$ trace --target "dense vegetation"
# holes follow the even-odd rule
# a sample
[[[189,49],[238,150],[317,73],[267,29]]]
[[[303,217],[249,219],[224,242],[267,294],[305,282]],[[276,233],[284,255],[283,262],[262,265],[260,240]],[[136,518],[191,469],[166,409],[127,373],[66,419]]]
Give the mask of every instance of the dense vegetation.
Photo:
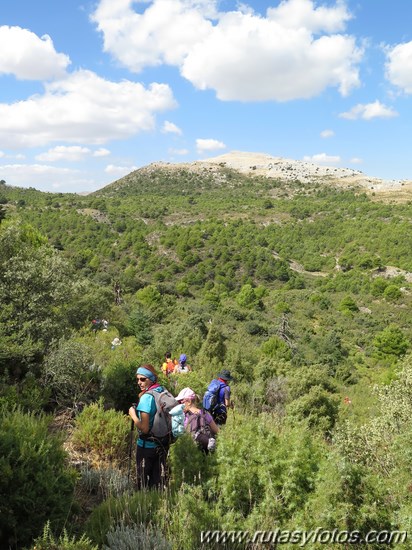
[[[410,436],[412,429],[412,325],[411,300],[412,242],[410,205],[373,201],[362,190],[337,188],[320,181],[290,182],[242,175],[223,166],[195,171],[166,166],[144,168],[88,196],[44,193],[0,185],[0,546],[6,548],[68,549],[119,548],[137,547],[194,550],[213,546],[200,543],[201,530],[347,529],[365,534],[372,530],[409,530],[412,510]],[[129,477],[130,428],[126,411],[136,398],[135,367],[145,361],[159,367],[167,350],[187,354],[194,372],[163,383],[175,392],[188,385],[200,394],[222,366],[231,370],[236,379],[232,386],[236,407],[219,437],[217,453],[204,458],[186,436],[173,445],[170,458],[172,477],[167,493],[133,493]],[[94,318],[109,320],[109,331],[91,330]],[[112,350],[111,341],[118,335],[123,343]],[[245,548],[247,543],[231,543],[228,548]]]

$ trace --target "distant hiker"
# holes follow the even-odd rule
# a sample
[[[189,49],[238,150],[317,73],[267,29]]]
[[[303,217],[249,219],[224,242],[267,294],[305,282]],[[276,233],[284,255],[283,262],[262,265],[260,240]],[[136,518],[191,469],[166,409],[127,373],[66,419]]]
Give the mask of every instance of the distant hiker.
[[[170,352],[165,353],[165,361],[162,365],[162,372],[166,375],[168,376],[173,373],[175,368],[177,364],[177,360],[173,360]]]
[[[214,436],[218,433],[219,429],[212,417],[210,413],[201,409],[197,406],[199,398],[191,388],[187,387],[180,391],[175,399],[184,405],[185,421],[185,429],[190,434],[200,450],[207,454],[215,449],[216,441]]]
[[[113,351],[117,347],[122,344],[122,342],[119,337],[115,337],[111,343],[111,348]]]
[[[231,400],[231,390],[228,381],[233,380],[230,371],[224,369],[218,374],[217,379],[212,380],[205,393],[203,399],[203,408],[211,414],[217,425],[225,425],[227,418],[227,408],[233,408],[233,403]]]
[[[96,318],[92,320],[92,329],[95,333],[95,335],[100,328],[101,328],[101,325],[102,321],[98,318]]]
[[[102,325],[102,330],[106,332],[107,332],[109,324],[107,320],[106,319],[102,319],[101,323]]]
[[[120,285],[118,282],[115,282],[114,288],[115,302],[116,305],[120,305],[122,301],[122,293]]]
[[[146,364],[138,368],[136,374],[137,383],[140,389],[138,404],[129,407],[129,414],[138,430],[139,434],[137,441],[136,460],[137,477],[138,489],[151,488],[162,488],[166,484],[167,476],[166,458],[171,440],[171,418],[167,411],[178,405],[178,401],[157,382],[157,373],[152,365]],[[166,424],[166,430],[163,429]]]
[[[178,364],[175,366],[174,373],[176,374],[180,374],[190,372],[192,371],[191,365],[187,364],[187,357],[184,353],[180,355]]]

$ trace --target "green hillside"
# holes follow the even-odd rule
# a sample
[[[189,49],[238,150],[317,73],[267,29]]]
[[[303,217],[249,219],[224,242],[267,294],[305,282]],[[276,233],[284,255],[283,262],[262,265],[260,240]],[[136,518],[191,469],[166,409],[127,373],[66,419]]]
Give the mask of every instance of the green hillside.
[[[142,168],[90,195],[54,194],[0,184],[0,402],[2,418],[0,434],[0,494],[10,502],[0,515],[0,547],[23,548],[44,548],[72,548],[104,547],[114,538],[141,536],[145,548],[199,549],[215,547],[201,540],[200,531],[312,530],[318,528],[358,531],[364,539],[370,531],[410,530],[411,486],[409,433],[412,429],[412,364],[409,353],[412,341],[412,242],[410,201],[381,200],[359,187],[335,185],[332,180],[313,177],[310,182],[289,181],[236,172],[223,164],[212,167],[153,165]],[[152,363],[158,370],[168,349],[175,356],[186,352],[194,372],[161,380],[174,394],[187,385],[201,395],[223,366],[236,376],[232,388],[235,408],[218,437],[217,453],[203,457],[188,438],[179,439],[171,448],[171,480],[166,494],[130,492],[129,427],[128,407],[138,398],[134,372],[141,363]],[[231,542],[227,548],[269,548],[262,542]],[[92,331],[92,319],[108,319],[108,331]],[[389,547],[382,538],[363,545],[372,548]],[[65,504],[56,505],[56,491],[64,495]],[[118,336],[122,345],[112,350],[111,342]],[[325,544],[314,541],[309,548],[325,548]],[[23,490],[28,498],[24,503],[17,497]],[[332,547],[348,548],[343,539]],[[284,548],[297,547],[291,540]]]

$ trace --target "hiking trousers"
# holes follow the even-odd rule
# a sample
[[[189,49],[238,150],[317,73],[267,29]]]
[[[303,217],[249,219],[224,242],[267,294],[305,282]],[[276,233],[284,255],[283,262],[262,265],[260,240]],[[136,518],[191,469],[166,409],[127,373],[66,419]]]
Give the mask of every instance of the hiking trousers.
[[[154,448],[141,447],[137,446],[136,455],[137,489],[144,489],[161,488],[165,487],[167,480],[167,466],[166,462],[167,454],[167,449],[163,446],[160,445]]]

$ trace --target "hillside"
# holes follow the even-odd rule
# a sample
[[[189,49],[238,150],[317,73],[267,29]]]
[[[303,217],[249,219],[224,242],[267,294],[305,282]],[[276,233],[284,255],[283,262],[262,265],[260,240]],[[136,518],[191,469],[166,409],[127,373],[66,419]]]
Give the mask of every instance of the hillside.
[[[180,163],[176,164],[160,162],[154,163],[137,171],[147,174],[151,174],[157,170],[173,172],[180,171],[200,175],[210,174],[217,180],[225,178],[225,168],[246,176],[274,179],[284,183],[299,181],[303,183],[308,183],[334,186],[353,189],[360,188],[370,195],[375,195],[383,200],[389,200],[404,201],[409,200],[412,192],[412,180],[384,180],[380,178],[369,176],[358,170],[333,167],[278,157],[274,157],[263,153],[253,153],[233,151],[219,156],[189,163]],[[116,188],[120,185],[127,184],[133,176],[130,174],[105,188]]]
[[[360,172],[326,168],[262,155],[233,153],[200,162],[172,165],[159,162],[140,169],[90,195],[54,194],[0,185],[0,371],[0,450],[4,460],[0,489],[10,503],[0,524],[0,547],[32,547],[49,519],[57,539],[66,525],[72,538],[88,537],[84,550],[107,544],[107,537],[144,537],[146,547],[206,550],[199,542],[201,530],[314,529],[321,524],[326,529],[357,530],[363,538],[372,530],[410,530],[411,505],[409,454],[412,411],[411,365],[412,327],[412,248],[410,199],[398,200],[410,187],[372,182]],[[166,351],[187,355],[194,372],[159,379],[175,395],[186,386],[201,396],[212,378],[225,368],[236,378],[231,385],[235,406],[218,436],[216,454],[202,456],[190,438],[179,439],[170,450],[171,478],[167,492],[134,492],[129,407],[137,400],[136,367],[149,362],[159,371]],[[95,328],[95,319],[107,319],[109,329]],[[24,486],[26,500],[18,499]]]

